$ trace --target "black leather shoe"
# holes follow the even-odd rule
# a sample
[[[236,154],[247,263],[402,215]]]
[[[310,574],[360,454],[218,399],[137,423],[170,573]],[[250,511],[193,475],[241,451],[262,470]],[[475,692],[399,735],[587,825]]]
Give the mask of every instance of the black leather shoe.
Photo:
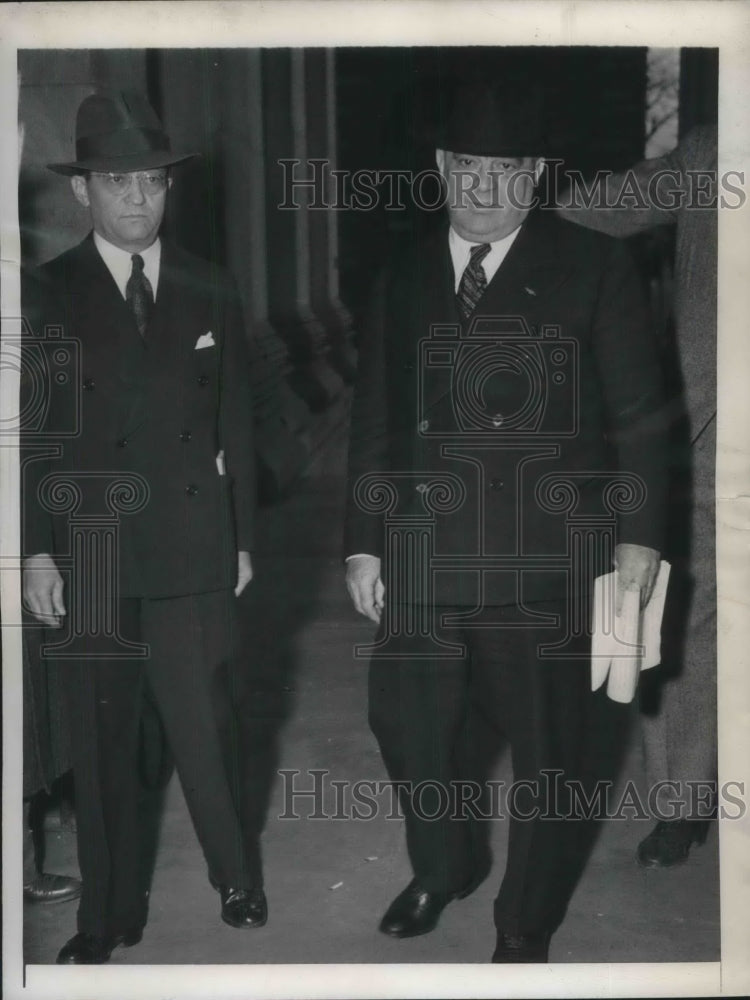
[[[652,832],[638,845],[636,856],[641,867],[656,868],[668,867],[684,863],[688,858],[690,849],[693,844],[701,845],[705,842],[708,831],[708,820],[687,820],[658,821]]]
[[[58,964],[103,964],[108,961],[113,950],[116,946],[130,947],[138,943],[142,938],[142,929],[138,928],[118,934],[102,936],[79,932],[65,944],[59,953],[56,962]]]
[[[379,931],[392,937],[403,938],[416,936],[430,932],[436,927],[440,915],[445,907],[455,896],[447,893],[436,893],[427,891],[414,879],[395,899],[388,908],[379,925]]]
[[[81,883],[79,879],[61,875],[46,873],[39,873],[23,886],[24,902],[46,904],[71,901],[81,896]]]
[[[473,879],[461,890],[453,892],[431,892],[422,888],[416,879],[412,880],[390,905],[380,923],[379,930],[383,933],[393,937],[404,938],[416,936],[430,932],[434,929],[443,910],[451,901],[464,898],[476,889],[487,873],[483,873]]]
[[[496,948],[492,957],[492,963],[547,963],[551,932],[547,931],[526,934],[512,935],[498,930]]]
[[[235,928],[243,928],[262,927],[267,921],[267,903],[264,891],[260,887],[247,890],[220,886],[219,889],[222,903],[221,914],[222,921]]]

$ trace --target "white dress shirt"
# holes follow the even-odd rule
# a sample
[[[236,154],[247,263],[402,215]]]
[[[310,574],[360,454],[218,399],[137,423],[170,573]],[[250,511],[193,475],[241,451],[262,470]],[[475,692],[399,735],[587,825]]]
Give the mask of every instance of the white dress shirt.
[[[451,226],[449,233],[449,247],[454,270],[454,290],[457,294],[463,272],[469,262],[471,249],[483,243],[465,241]],[[489,243],[490,251],[481,262],[488,284],[494,276],[520,231],[520,224],[514,231],[499,240]]]
[[[126,294],[126,286],[132,272],[132,254],[115,246],[95,232],[93,237],[96,248],[115,281],[124,300]],[[150,284],[156,301],[159,277],[161,246],[158,236],[154,243],[139,253],[144,262],[144,273]]]

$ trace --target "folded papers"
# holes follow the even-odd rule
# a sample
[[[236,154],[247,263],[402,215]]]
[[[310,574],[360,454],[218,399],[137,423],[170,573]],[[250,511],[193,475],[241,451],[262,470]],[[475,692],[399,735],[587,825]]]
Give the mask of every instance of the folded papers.
[[[640,610],[640,590],[625,590],[621,615],[616,617],[617,570],[595,579],[591,675],[592,691],[598,690],[607,679],[607,695],[616,702],[629,703],[635,695],[640,671],[657,665],[661,659],[661,628],[670,569],[670,564],[662,560],[650,601],[644,610]]]

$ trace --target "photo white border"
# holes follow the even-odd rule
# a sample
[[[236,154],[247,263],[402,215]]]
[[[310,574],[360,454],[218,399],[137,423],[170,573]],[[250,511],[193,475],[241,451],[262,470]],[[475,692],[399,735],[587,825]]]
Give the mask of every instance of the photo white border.
[[[744,170],[750,179],[750,5],[742,0],[651,0],[647,2],[528,0],[359,0],[277,0],[273,2],[155,2],[7,4],[0,9],[0,129],[5,141],[0,148],[0,235],[2,255],[2,316],[19,315],[16,110],[16,49],[21,48],[198,47],[444,45],[641,45],[661,47],[704,46],[720,48],[720,169]],[[560,964],[524,968],[484,965],[111,966],[87,967],[28,966],[24,990],[20,960],[22,923],[20,804],[21,692],[20,629],[5,629],[3,637],[3,985],[5,998],[107,998],[332,997],[737,996],[750,992],[747,916],[750,912],[750,817],[720,824],[722,963],[636,964]],[[719,268],[719,402],[717,491],[719,619],[720,781],[743,781],[750,790],[750,533],[750,484],[748,436],[750,418],[750,206],[720,215]],[[0,568],[6,569],[18,528],[17,470],[8,447],[0,448],[1,503]],[[18,585],[9,572],[0,573],[6,621],[19,607]],[[3,370],[0,417],[9,414],[14,377]]]

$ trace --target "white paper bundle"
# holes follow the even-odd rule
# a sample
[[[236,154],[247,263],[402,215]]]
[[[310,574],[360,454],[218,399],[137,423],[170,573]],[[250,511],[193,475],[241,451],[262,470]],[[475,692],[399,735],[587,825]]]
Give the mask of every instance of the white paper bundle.
[[[670,569],[669,564],[662,560],[650,601],[644,610],[640,612],[640,592],[636,590],[625,591],[621,616],[615,615],[616,603],[617,571],[595,579],[594,602],[594,617],[592,641],[592,690],[597,690],[608,678],[607,695],[617,702],[627,703],[634,698],[640,671],[657,665],[661,659],[661,628]]]

